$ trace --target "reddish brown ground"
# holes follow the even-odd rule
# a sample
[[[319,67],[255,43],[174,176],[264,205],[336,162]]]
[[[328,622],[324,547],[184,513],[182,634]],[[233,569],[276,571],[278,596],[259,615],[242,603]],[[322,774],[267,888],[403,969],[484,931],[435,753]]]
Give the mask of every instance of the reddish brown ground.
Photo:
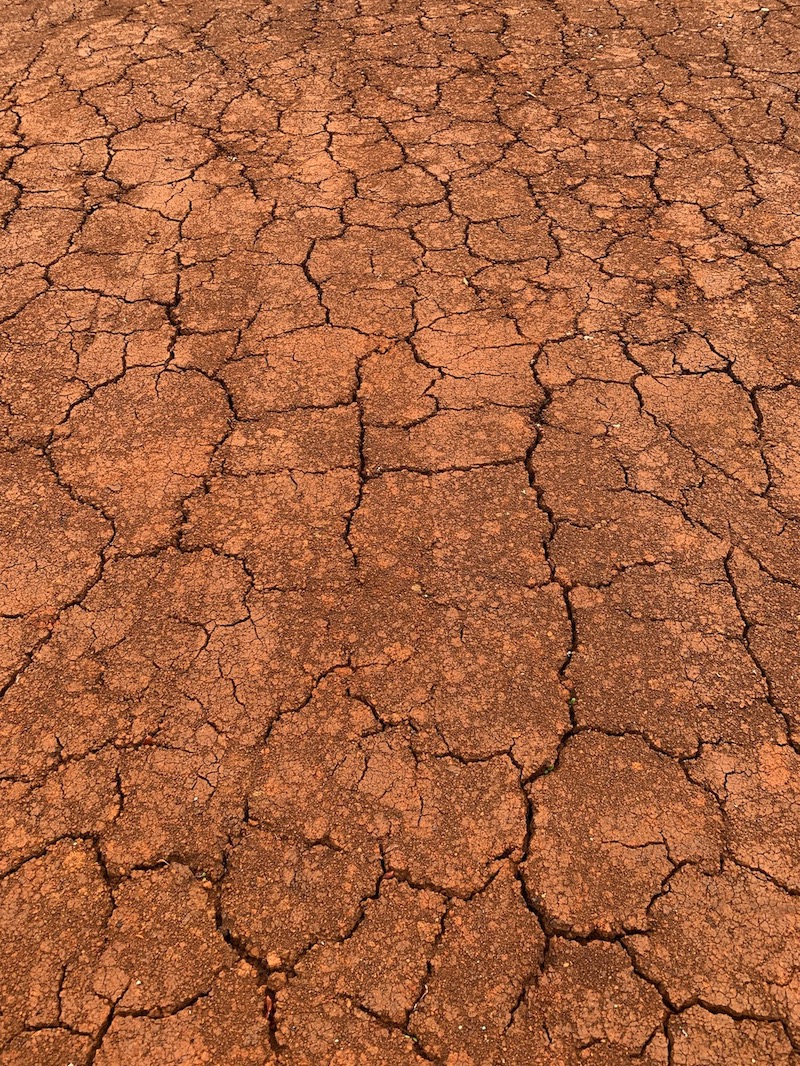
[[[0,351],[2,610],[0,737],[0,1060],[4,1066],[400,1066],[428,1062],[446,1066],[800,1066],[800,343],[800,18],[792,4],[739,0],[10,0],[3,6]]]

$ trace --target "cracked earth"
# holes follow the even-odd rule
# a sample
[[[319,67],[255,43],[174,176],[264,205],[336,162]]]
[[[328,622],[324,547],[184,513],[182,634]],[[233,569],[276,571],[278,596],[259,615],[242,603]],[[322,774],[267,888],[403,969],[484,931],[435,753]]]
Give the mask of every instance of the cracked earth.
[[[145,0],[8,0],[2,26],[0,377],[2,581],[0,585],[0,1061],[6,1066],[414,1066],[746,1066],[800,1066],[800,213],[800,19],[791,3],[753,0]]]

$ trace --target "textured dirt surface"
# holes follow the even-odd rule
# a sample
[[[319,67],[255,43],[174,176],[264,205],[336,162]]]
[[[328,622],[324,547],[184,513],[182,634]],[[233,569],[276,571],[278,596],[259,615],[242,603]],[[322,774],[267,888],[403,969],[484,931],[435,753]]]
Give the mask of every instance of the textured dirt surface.
[[[782,0],[144,0],[11,0],[3,6],[0,231],[0,1062],[9,1066],[401,1066],[428,1062],[446,1066],[800,1066],[800,18]]]

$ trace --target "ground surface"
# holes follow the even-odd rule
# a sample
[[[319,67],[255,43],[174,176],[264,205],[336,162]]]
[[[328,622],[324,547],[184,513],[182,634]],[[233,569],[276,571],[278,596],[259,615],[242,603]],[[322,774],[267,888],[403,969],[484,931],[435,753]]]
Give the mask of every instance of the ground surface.
[[[800,360],[797,293],[800,274],[800,23],[795,9],[738,2],[339,0],[335,2],[40,0],[4,5],[1,54],[5,80],[0,313],[2,616],[0,967],[0,1057],[4,1066],[353,1064],[729,1066],[800,1063]]]

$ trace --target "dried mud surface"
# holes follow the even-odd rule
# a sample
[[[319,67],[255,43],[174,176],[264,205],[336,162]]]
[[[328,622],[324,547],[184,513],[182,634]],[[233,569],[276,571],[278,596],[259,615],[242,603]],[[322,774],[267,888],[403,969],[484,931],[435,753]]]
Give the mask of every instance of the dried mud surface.
[[[6,1066],[320,1066],[625,1066],[800,1066],[800,212],[800,21],[793,5],[755,0],[235,0],[12,0],[3,7],[0,286],[0,631],[0,1061]]]

